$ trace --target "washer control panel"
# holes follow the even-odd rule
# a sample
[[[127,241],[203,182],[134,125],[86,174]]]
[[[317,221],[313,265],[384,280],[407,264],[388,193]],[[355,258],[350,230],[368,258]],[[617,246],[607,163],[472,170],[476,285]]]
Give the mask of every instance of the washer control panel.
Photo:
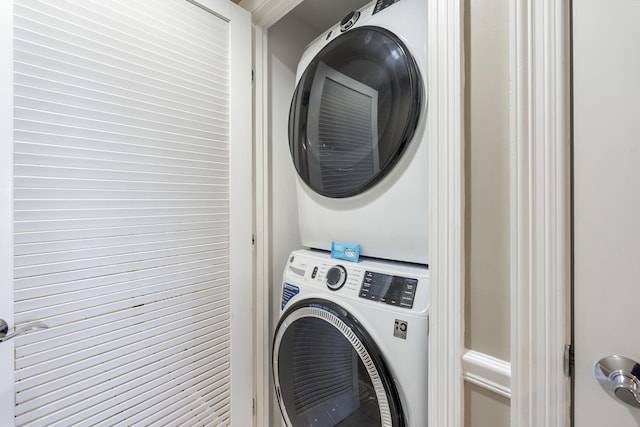
[[[401,277],[366,270],[365,273],[359,296],[370,300],[382,302],[391,305],[407,308],[412,308],[413,306],[418,280],[414,278]]]
[[[323,252],[301,249],[292,253],[283,273],[282,309],[293,299],[307,297],[311,291],[320,299],[323,292],[330,292],[342,298],[363,301],[369,301],[373,304],[383,304],[394,309],[422,312],[428,309],[429,274],[427,266],[363,258],[358,263],[342,262]]]

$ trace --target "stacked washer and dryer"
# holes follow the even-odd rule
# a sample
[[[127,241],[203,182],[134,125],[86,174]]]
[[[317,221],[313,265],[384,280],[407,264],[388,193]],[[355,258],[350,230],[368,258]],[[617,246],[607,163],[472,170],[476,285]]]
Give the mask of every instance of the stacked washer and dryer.
[[[375,0],[357,11],[353,11],[308,46],[300,60],[289,120],[289,140],[291,157],[298,173],[297,198],[302,249],[292,252],[283,272],[281,311],[274,337],[272,361],[276,395],[286,426],[423,427],[427,425],[427,384],[429,285],[428,262],[428,170],[426,65],[427,61],[427,2],[423,0]],[[353,262],[331,257],[332,242],[340,241],[360,245],[360,261]]]

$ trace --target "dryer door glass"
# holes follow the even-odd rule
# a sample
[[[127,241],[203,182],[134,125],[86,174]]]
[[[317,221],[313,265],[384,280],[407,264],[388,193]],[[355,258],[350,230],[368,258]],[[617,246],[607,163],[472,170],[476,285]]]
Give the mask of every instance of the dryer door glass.
[[[403,426],[403,418],[394,383],[371,341],[357,328],[357,324],[338,306],[325,300],[295,307],[287,312],[279,326],[274,343],[274,377],[277,395],[284,418],[292,426],[335,426],[368,427],[381,426],[388,427]]]
[[[293,161],[300,177],[314,191],[324,196],[335,198],[349,197],[364,192],[382,178],[396,163],[415,133],[423,100],[423,91],[419,70],[413,57],[400,39],[389,31],[378,27],[360,27],[349,31],[334,39],[315,56],[302,75],[293,96],[289,120],[289,143]]]

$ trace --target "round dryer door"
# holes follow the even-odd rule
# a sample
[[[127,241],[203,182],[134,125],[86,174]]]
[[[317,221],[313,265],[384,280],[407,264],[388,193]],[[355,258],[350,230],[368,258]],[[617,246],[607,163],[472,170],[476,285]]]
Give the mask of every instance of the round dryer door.
[[[402,41],[391,32],[379,27],[366,26],[353,29],[337,37],[324,47],[310,63],[300,78],[292,100],[289,119],[289,143],[293,161],[300,177],[315,192],[327,197],[336,198],[350,197],[364,192],[381,179],[396,163],[415,133],[423,100],[422,84],[417,64]]]
[[[277,398],[284,418],[288,426],[305,426],[398,427],[406,425],[395,385],[376,346],[355,319],[338,305],[325,300],[306,300],[298,303],[285,312],[276,330],[273,352],[273,372]]]

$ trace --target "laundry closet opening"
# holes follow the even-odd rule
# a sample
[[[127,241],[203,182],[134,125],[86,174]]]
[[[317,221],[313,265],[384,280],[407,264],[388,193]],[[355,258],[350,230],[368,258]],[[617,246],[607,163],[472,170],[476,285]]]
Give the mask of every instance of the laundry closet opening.
[[[267,343],[263,346],[266,358],[270,358],[271,342],[279,317],[282,287],[282,272],[291,251],[302,248],[299,228],[296,189],[297,174],[289,147],[289,114],[296,83],[296,70],[306,46],[341,20],[351,11],[358,10],[371,1],[365,0],[307,0],[302,2],[277,22],[268,28],[263,48],[266,55],[263,73],[267,79],[256,84],[263,84],[266,110],[263,127],[267,143],[263,149],[263,162],[265,185],[262,189],[265,201],[265,236],[264,249],[267,254],[263,270],[269,282],[263,285],[268,290],[269,310],[268,334],[264,327]],[[267,386],[271,400],[269,410],[269,425],[281,426],[281,415],[273,393],[273,384],[270,380]],[[258,180],[257,185],[262,185]]]

